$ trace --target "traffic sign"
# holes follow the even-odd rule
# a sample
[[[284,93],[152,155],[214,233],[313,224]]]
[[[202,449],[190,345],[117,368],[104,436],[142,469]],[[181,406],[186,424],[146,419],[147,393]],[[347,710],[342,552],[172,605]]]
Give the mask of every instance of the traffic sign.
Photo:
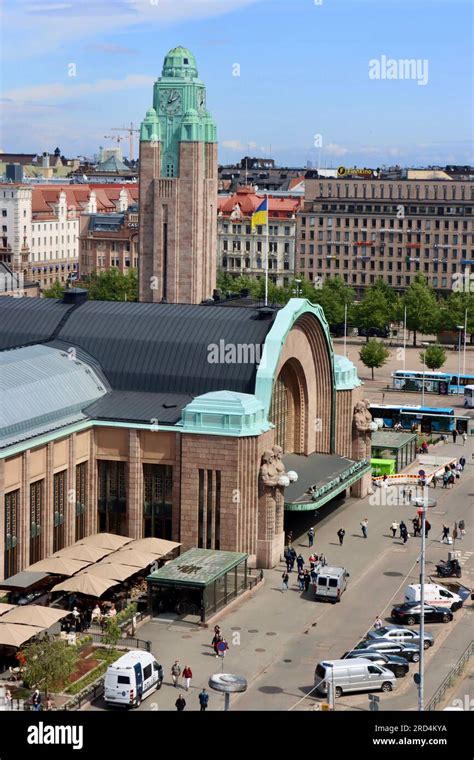
[[[227,644],[224,642],[219,642],[217,645],[217,647],[218,651],[222,653],[223,656],[227,648]]]
[[[371,702],[379,703],[380,701],[380,697],[376,695],[372,694],[369,694],[368,697]]]

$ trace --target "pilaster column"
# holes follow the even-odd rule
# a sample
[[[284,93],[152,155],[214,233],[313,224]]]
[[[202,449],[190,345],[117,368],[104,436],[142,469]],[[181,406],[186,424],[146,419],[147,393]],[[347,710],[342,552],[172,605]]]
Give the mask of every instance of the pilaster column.
[[[141,456],[141,448],[140,431],[130,428],[129,435],[128,479],[127,506],[127,535],[135,539],[143,537],[143,480]]]
[[[42,558],[46,558],[53,553],[54,504],[54,490],[53,486],[54,478],[54,442],[49,442],[46,448],[46,474],[44,484],[44,500],[41,521],[41,543],[42,549],[41,554]]]
[[[18,537],[19,541],[18,554],[18,563],[19,571],[21,571],[30,564],[29,560],[30,548],[30,524],[31,520],[30,515],[30,451],[28,450],[22,453],[21,474],[21,481],[20,502],[18,520]]]
[[[65,513],[65,546],[68,546],[75,542],[76,503],[77,499],[76,489],[75,466],[76,434],[72,433],[69,437],[68,442],[68,458],[67,481],[67,495]]]
[[[95,431],[93,428],[90,433],[88,470],[87,474],[88,484],[88,489],[86,510],[85,519],[85,536],[93,535],[98,532],[98,465],[96,457],[96,452],[97,448],[95,438]]]

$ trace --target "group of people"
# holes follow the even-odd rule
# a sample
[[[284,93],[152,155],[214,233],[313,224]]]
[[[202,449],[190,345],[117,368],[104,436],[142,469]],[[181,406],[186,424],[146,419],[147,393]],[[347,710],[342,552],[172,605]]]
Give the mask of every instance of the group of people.
[[[185,691],[188,692],[190,688],[193,675],[191,667],[187,665],[182,669],[177,659],[171,667],[171,675],[173,686],[178,689],[179,678],[183,678]],[[216,657],[220,656],[224,657],[229,647],[222,633],[220,626],[216,625],[214,628],[214,633],[211,645],[214,650]],[[209,701],[209,695],[204,687],[198,696],[200,707],[200,711],[204,712],[207,709]],[[181,693],[175,702],[175,706],[178,712],[184,711],[186,705],[186,701]]]
[[[55,710],[56,708],[55,704],[50,696],[46,696],[44,703],[43,702],[41,692],[36,688],[33,692],[28,702],[28,703],[33,711],[48,711]],[[13,710],[13,698],[10,689],[6,689],[4,699],[5,710]]]
[[[117,613],[116,607],[114,603],[104,603],[102,608],[97,601],[94,608],[90,605],[81,609],[77,606],[73,606],[69,615],[61,621],[61,630],[67,634],[72,633],[80,633],[88,630],[95,621],[103,627],[108,619],[115,617]]]
[[[204,687],[198,696],[200,707],[200,712],[205,712],[208,706],[209,700],[209,694]],[[186,707],[186,701],[181,693],[175,702],[175,706],[178,712],[182,712]]]
[[[399,530],[399,536],[405,545],[407,543],[409,536],[409,532],[407,526],[402,519],[399,523],[394,520],[391,525],[390,528],[392,534],[392,538],[395,538],[397,530]],[[419,517],[412,518],[413,532],[413,537],[421,536],[421,521]],[[431,529],[431,523],[426,519],[425,522],[425,536],[428,537],[429,532]]]
[[[292,550],[296,556],[294,549],[286,547],[284,555],[287,567],[282,574],[282,579],[281,592],[288,590],[289,584],[289,573],[292,571],[295,560],[297,565],[297,582],[300,591],[307,592],[311,583],[315,586],[319,569],[327,564],[326,558],[324,554],[318,555],[313,552],[310,556],[308,560],[310,567],[305,569],[305,561],[301,553],[294,559],[290,553]]]

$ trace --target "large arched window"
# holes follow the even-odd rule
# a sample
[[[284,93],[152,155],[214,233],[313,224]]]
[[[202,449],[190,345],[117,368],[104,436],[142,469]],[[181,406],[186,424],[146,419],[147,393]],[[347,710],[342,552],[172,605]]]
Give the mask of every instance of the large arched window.
[[[307,396],[306,381],[301,363],[296,359],[290,359],[282,367],[274,385],[270,413],[270,420],[275,426],[275,443],[283,448],[285,453],[302,453],[304,449],[305,418],[307,406]]]

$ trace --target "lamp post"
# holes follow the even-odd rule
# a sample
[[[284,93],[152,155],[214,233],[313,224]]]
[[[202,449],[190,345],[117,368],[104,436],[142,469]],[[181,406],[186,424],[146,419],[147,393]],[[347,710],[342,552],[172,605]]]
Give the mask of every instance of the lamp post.
[[[456,327],[458,331],[458,379],[457,383],[458,389],[458,395],[460,392],[461,385],[460,381],[460,377],[461,371],[460,373],[461,361],[461,337],[464,326],[462,325],[457,325]]]
[[[421,351],[423,367],[422,388],[422,406],[424,406],[425,396],[425,372],[426,368],[425,359],[425,351]],[[422,342],[422,346],[426,347],[430,345],[429,342]]]
[[[293,290],[293,294],[296,295],[297,298],[299,298],[300,294],[300,288],[301,280],[299,279],[294,279],[295,287]]]
[[[421,517],[421,551],[419,559],[420,565],[420,616],[419,637],[420,641],[419,650],[419,669],[418,674],[415,674],[415,682],[418,686],[418,711],[424,711],[424,618],[424,606],[425,562],[426,538],[426,511],[429,506],[436,506],[436,501],[429,498],[427,492],[427,485],[423,490],[424,492],[421,498],[417,498],[411,503],[418,507],[418,516]]]

